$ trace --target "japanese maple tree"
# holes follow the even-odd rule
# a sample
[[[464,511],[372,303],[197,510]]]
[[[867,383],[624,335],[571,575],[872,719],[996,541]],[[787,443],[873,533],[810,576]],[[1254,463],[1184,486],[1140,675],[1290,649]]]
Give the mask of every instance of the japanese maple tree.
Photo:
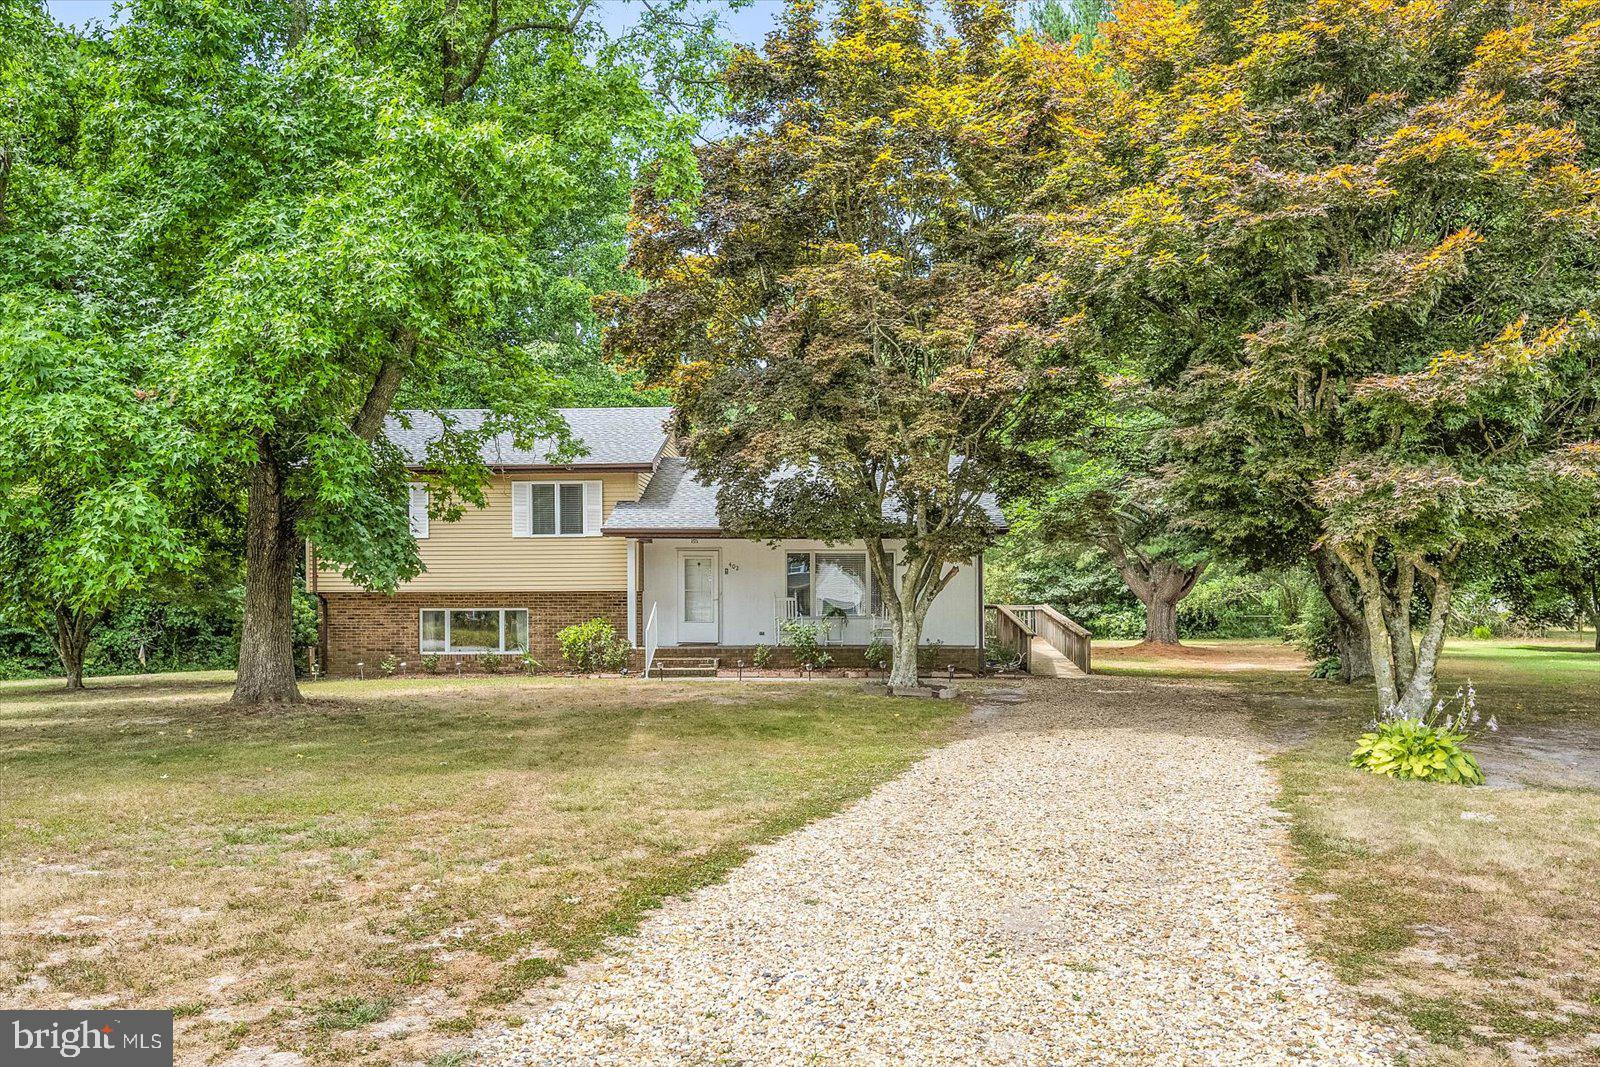
[[[1539,6],[1330,4],[1200,6],[1148,0],[1121,6],[1093,52],[1126,96],[1121,122],[1086,131],[1093,152],[1132,138],[1114,193],[1057,183],[1039,206],[1053,228],[1055,305],[1073,319],[1077,349],[1127,362],[1148,385],[1152,404],[1171,425],[1167,480],[1174,498],[1216,531],[1281,532],[1333,570],[1365,628],[1380,708],[1411,716],[1433,703],[1434,676],[1454,588],[1511,535],[1562,538],[1596,505],[1597,344],[1590,318],[1600,260],[1600,173],[1593,167],[1599,46],[1589,5],[1572,2]],[[1059,161],[1070,176],[1087,148]]]
[[[699,153],[704,192],[693,214],[679,214],[657,188],[645,187],[635,202],[629,263],[649,288],[609,301],[608,353],[673,391],[687,456],[700,475],[718,482],[724,527],[749,536],[862,540],[893,629],[892,685],[915,685],[917,649],[929,606],[958,570],[997,535],[983,496],[1007,486],[1028,465],[1023,446],[1069,406],[1043,400],[1081,388],[1092,375],[1047,372],[1039,356],[1052,342],[1050,328],[1033,322],[1017,292],[1022,242],[1007,218],[1020,186],[1035,176],[979,105],[984,85],[1017,56],[1005,7],[976,1],[951,3],[947,29],[916,2],[848,0],[825,25],[815,5],[796,0],[761,52],[739,51],[726,77],[737,120],[733,133]],[[891,564],[893,541],[905,543]]]

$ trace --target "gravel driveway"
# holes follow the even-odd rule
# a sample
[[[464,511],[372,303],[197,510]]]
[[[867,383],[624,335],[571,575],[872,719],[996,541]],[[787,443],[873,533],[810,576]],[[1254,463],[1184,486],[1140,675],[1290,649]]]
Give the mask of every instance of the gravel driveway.
[[[855,806],[761,849],[725,882],[667,905],[609,957],[575,970],[555,985],[522,1028],[498,1034],[478,1050],[483,1062],[531,1064],[768,1064],[1385,1063],[1401,1040],[1366,1021],[1322,966],[1310,961],[1283,902],[1290,886],[1263,748],[1221,692],[1183,685],[1098,677],[1031,681],[977,710],[971,735],[941,749]]]

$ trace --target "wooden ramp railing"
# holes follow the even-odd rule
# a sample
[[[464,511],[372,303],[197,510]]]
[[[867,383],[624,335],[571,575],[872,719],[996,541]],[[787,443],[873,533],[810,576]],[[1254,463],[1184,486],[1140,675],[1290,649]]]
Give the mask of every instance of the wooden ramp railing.
[[[1092,636],[1086,629],[1047,604],[1032,605],[987,605],[994,614],[996,640],[1001,645],[1019,650],[1022,667],[1028,673],[1057,675],[1076,672],[1060,670],[1059,661],[1063,656],[1079,673],[1090,674]]]

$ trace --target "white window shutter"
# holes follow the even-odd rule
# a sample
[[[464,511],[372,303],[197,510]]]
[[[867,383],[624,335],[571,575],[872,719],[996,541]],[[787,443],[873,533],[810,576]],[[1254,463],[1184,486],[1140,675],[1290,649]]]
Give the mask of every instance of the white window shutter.
[[[429,536],[428,491],[423,483],[409,483],[409,522],[411,535],[417,539],[424,539]]]
[[[513,482],[511,487],[512,507],[512,537],[528,537],[532,535],[531,526],[531,482]]]
[[[600,534],[603,519],[602,492],[602,482],[598,480],[584,481],[584,510],[583,531],[586,536],[596,536]]]

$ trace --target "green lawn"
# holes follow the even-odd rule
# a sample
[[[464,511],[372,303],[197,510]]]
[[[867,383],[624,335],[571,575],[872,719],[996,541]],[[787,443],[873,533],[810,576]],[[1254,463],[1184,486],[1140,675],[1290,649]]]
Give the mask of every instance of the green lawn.
[[[717,878],[741,860],[749,846],[835,810],[899,771],[952,729],[960,709],[947,702],[872,699],[850,685],[495,679],[315,683],[304,709],[244,715],[228,707],[226,675],[105,679],[83,694],[62,694],[49,682],[0,683],[0,884],[0,1004],[104,1004],[177,1009],[180,1062],[203,1062],[244,1046],[297,1050],[313,1061],[384,1062],[432,1057],[455,1035],[514,1013],[528,989],[631,925],[660,899]]]
[[[1295,664],[1272,659],[1282,647],[1260,642],[1208,642],[1181,657],[1160,657],[1141,650],[1100,659],[1113,672],[1191,677],[1234,686],[1282,751],[1275,759],[1304,893],[1304,923],[1319,950],[1373,1007],[1404,1019],[1441,1049],[1441,1062],[1502,1063],[1512,1054],[1537,1055],[1541,1064],[1592,1063],[1600,1059],[1600,789],[1573,786],[1558,764],[1563,761],[1592,776],[1600,764],[1600,656],[1576,640],[1464,641],[1450,641],[1441,674],[1448,691],[1472,681],[1484,716],[1495,713],[1503,729],[1476,745],[1491,779],[1509,788],[1469,788],[1389,781],[1347,768],[1345,758],[1372,711],[1369,694],[1309,680]]]

